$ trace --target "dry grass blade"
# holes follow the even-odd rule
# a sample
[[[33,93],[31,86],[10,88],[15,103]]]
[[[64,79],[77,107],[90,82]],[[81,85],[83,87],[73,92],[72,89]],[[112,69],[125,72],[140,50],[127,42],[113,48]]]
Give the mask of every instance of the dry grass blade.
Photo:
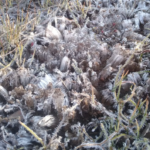
[[[134,110],[130,119],[130,124],[132,122],[135,116],[137,110],[139,106],[141,100],[139,100]]]
[[[136,120],[137,132],[137,138],[139,138],[140,133],[140,129],[139,125],[137,121],[137,118]]]
[[[43,140],[39,137],[38,136],[36,133],[23,123],[20,121],[18,122],[28,131],[42,144],[45,149],[46,147],[44,144]]]

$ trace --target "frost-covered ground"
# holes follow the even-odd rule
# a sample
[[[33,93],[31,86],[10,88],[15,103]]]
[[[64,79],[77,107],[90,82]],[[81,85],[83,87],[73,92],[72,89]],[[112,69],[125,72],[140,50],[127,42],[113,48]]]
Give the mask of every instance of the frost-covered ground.
[[[88,149],[92,150],[96,149],[109,150],[146,150],[150,149],[150,133],[149,126],[150,118],[149,114],[150,80],[149,76],[150,62],[149,47],[150,41],[149,37],[150,31],[150,4],[149,0],[69,0],[60,1],[40,0],[24,0],[20,1],[14,0],[0,0],[0,7],[0,75],[0,150],[17,150],[21,149],[28,150],[40,150],[44,149],[57,150]]]

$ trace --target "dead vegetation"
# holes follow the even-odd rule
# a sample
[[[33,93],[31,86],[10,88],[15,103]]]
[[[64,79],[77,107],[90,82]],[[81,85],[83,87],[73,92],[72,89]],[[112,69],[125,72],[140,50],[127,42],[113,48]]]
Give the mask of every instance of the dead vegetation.
[[[2,0],[0,4],[0,105],[0,124],[1,128],[0,133],[1,137],[0,144],[0,150],[8,149],[13,150],[18,149],[31,150],[53,150],[92,149],[113,150],[117,149],[126,150],[138,150],[150,148],[149,135],[149,102],[150,92],[149,71],[150,67],[149,63],[150,59],[149,50],[149,11],[150,5],[149,1],[143,0],[130,1],[124,0],[119,1],[99,0],[65,0],[61,1],[43,0],[36,1],[32,0],[23,1],[11,0]]]

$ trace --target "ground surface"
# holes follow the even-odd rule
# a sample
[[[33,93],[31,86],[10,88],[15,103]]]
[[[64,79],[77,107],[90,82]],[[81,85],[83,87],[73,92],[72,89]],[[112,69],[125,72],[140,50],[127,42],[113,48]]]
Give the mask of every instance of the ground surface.
[[[48,149],[55,150],[89,149],[116,150],[146,150],[150,149],[150,132],[149,127],[150,117],[149,111],[150,81],[149,76],[150,63],[149,46],[150,42],[149,37],[150,19],[150,2],[147,0],[82,0],[70,0],[58,1],[41,0],[12,1],[1,0],[0,7],[0,85],[0,150],[17,150],[21,149],[28,150]]]

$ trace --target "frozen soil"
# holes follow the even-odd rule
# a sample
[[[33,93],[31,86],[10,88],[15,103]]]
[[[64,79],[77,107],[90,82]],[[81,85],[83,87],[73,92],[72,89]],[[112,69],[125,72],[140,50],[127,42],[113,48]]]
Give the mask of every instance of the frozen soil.
[[[0,12],[0,80],[0,150],[40,150],[44,149],[55,150],[91,149],[114,150],[146,150],[150,149],[150,131],[149,127],[150,119],[149,112],[150,108],[149,104],[150,96],[150,62],[149,47],[150,41],[149,37],[150,19],[150,0],[70,0],[58,1],[34,0],[10,1],[2,0]]]

